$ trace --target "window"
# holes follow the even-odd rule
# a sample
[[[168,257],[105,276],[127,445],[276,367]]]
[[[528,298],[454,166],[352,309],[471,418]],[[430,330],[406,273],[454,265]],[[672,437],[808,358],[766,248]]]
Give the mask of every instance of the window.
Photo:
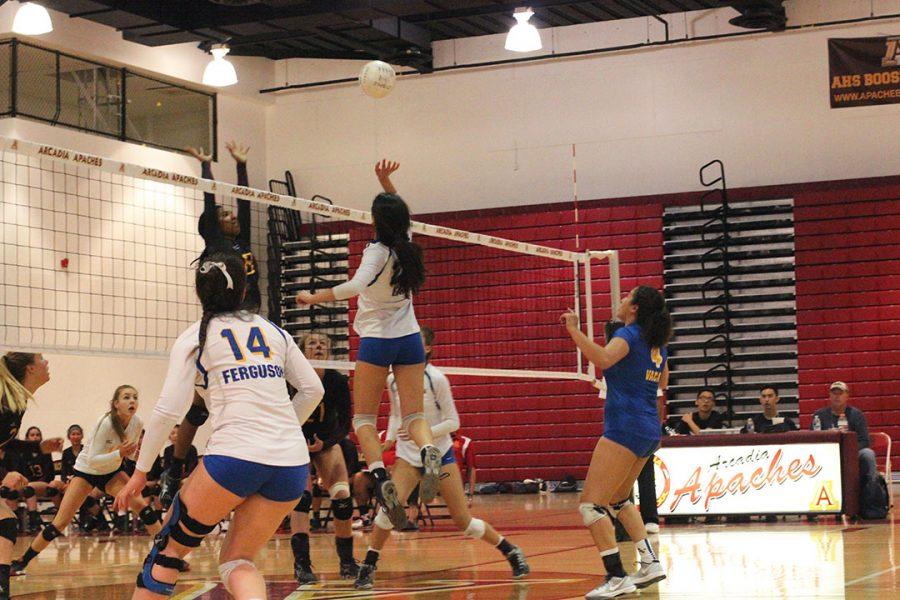
[[[216,95],[136,73],[129,70],[43,48],[14,39],[0,43],[0,116],[27,117],[129,141],[182,152],[187,145],[216,149]]]

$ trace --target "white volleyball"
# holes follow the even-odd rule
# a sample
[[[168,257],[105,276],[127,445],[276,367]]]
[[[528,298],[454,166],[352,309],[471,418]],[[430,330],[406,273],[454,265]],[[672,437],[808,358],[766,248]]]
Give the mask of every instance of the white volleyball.
[[[389,94],[395,85],[396,77],[394,69],[388,64],[382,61],[377,60],[367,63],[361,70],[359,76],[359,82],[362,89],[368,96],[375,98],[382,98]]]

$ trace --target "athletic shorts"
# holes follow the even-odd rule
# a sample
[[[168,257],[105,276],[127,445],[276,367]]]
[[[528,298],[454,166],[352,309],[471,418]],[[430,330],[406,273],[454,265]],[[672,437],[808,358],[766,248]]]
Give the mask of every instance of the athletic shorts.
[[[426,362],[425,352],[420,333],[415,333],[397,338],[381,338],[365,337],[361,338],[357,356],[357,360],[384,367],[395,365],[409,365],[422,364]]]
[[[627,448],[639,458],[646,458],[650,456],[657,450],[660,445],[660,438],[649,438],[641,436],[637,436],[631,433],[626,433],[615,430],[605,430],[602,436],[608,439]]]
[[[76,469],[73,469],[73,477],[79,477],[83,479],[99,490],[105,492],[106,485],[120,472],[122,472],[121,466],[111,473],[99,475],[85,473]]]
[[[275,466],[219,455],[207,455],[202,458],[203,465],[214,481],[235,495],[245,498],[257,493],[267,499],[278,502],[297,501],[302,495],[307,486],[309,471],[309,464],[294,466]]]

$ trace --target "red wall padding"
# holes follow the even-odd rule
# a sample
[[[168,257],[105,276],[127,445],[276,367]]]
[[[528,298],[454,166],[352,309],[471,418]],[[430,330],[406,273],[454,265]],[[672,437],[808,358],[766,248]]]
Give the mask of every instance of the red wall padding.
[[[841,379],[851,386],[851,404],[865,410],[871,431],[885,431],[894,439],[894,459],[900,459],[900,203],[900,184],[891,183],[790,186],[776,189],[738,190],[731,196],[743,200],[795,197],[799,372],[801,424],[808,428],[812,412],[826,405],[828,383]],[[569,343],[554,320],[571,293],[570,267],[522,268],[513,286],[490,286],[491,272],[517,270],[515,255],[498,254],[485,259],[476,248],[417,238],[424,245],[432,279],[415,301],[420,322],[437,329],[435,364],[470,366],[481,356],[505,362],[504,368],[556,369],[571,364]],[[585,382],[451,377],[464,433],[477,441],[479,481],[520,480],[531,476],[558,480],[568,473],[584,478],[595,441],[602,432],[602,409],[595,390]],[[572,250],[578,233],[582,248],[620,250],[622,291],[640,284],[663,286],[662,213],[665,205],[697,203],[697,195],[686,194],[582,203],[577,227],[572,204],[463,212],[424,216],[426,222]],[[531,295],[537,285],[549,304],[542,310],[530,304],[537,325],[524,332],[490,315],[492,311],[521,309],[518,301]],[[604,269],[597,269],[594,284],[595,297],[602,300],[594,315],[598,323],[609,317],[608,279]],[[362,227],[351,230],[351,267],[355,268],[372,230]],[[350,339],[354,359],[358,341]]]
[[[900,381],[900,231],[900,185],[882,185],[832,191],[815,191],[800,193],[795,196],[797,307],[801,425],[808,426],[813,412],[827,405],[828,385],[835,380],[847,381],[851,389],[850,404],[865,411],[870,431],[883,431],[893,437],[893,459],[900,458],[900,399],[897,392]]]

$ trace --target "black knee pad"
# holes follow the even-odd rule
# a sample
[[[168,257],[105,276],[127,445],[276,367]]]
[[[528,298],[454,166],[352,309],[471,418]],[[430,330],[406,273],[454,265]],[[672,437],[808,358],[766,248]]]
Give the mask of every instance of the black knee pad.
[[[62,534],[52,523],[45,526],[41,534],[46,541],[51,542]]]
[[[139,512],[139,517],[142,523],[146,526],[151,526],[159,521],[159,514],[151,506],[147,506]]]
[[[352,518],[353,510],[353,504],[352,499],[348,497],[348,498],[333,499],[331,504],[333,515],[336,520],[348,520]]]
[[[53,498],[59,495],[60,494],[60,490],[56,488],[52,487],[48,487],[46,490],[46,497],[49,498]]]
[[[10,540],[15,545],[17,539],[18,523],[15,518],[8,518],[0,520],[0,538],[4,538]]]
[[[294,512],[309,513],[311,509],[313,497],[310,491],[306,489],[294,509]]]
[[[209,412],[206,407],[198,404],[192,404],[186,416],[188,422],[195,427],[199,427],[205,423],[209,416]]]
[[[29,486],[27,486],[21,491],[21,496],[26,499],[33,498],[36,494],[36,492],[34,488]]]
[[[18,491],[10,488],[6,486],[2,486],[0,489],[0,498],[11,500],[15,500],[19,499],[20,495]]]

